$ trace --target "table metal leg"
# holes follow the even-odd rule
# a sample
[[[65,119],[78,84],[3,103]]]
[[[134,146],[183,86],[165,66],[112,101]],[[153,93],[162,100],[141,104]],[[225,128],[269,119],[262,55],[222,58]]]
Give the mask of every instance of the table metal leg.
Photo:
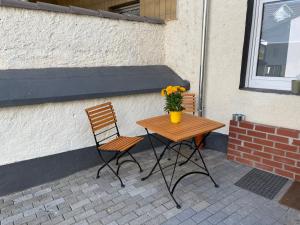
[[[197,149],[194,149],[192,153],[186,160],[186,161],[180,163],[179,166],[185,165],[188,161],[189,162],[194,155],[197,151]]]
[[[212,182],[214,183],[215,187],[219,187],[214,180],[210,174],[203,158],[200,151],[200,147],[203,142],[205,139],[205,137],[203,138],[201,144],[200,142],[198,146],[197,145],[194,137],[193,139],[194,145],[191,145],[184,142],[176,143],[173,145],[171,141],[167,143],[161,140],[157,137],[150,134],[148,130],[146,129],[147,134],[149,141],[154,153],[156,159],[156,163],[150,172],[146,177],[142,178],[142,180],[144,180],[148,178],[153,174],[156,167],[158,166],[160,171],[162,175],[166,186],[170,195],[178,208],[182,208],[181,207],[176,200],[173,195],[177,186],[180,182],[181,180],[190,175],[196,174],[200,174],[204,175],[209,176]],[[194,164],[198,167],[204,170],[205,171],[193,171],[185,174],[180,177],[175,183],[172,188],[172,184],[176,168],[178,161],[179,155],[180,155],[186,159],[183,164],[190,162]],[[163,169],[160,162],[162,158],[167,150],[171,151],[172,150],[176,152],[177,152],[176,160],[174,166],[171,177],[171,180],[169,184],[168,182],[163,171]],[[156,139],[162,143],[166,145],[163,151],[160,155],[159,158],[156,151],[156,150],[152,141],[151,136]],[[181,150],[182,145],[192,146],[193,152],[189,157],[186,156],[180,152]],[[200,165],[192,160],[191,160],[194,155],[197,151],[203,164],[203,166]],[[179,145],[179,149],[177,150],[174,148]]]
[[[149,174],[145,177],[141,178],[142,182],[143,181],[147,179],[151,176],[158,165],[158,162],[156,162],[154,166],[151,170]],[[168,143],[160,155],[158,160],[159,160],[160,162],[163,157],[165,153],[168,149],[168,146],[173,142],[168,142]],[[148,136],[149,138],[149,135]]]
[[[147,135],[152,148],[160,170],[163,177],[165,183],[167,187],[168,191],[176,205],[176,206],[178,209],[181,208],[181,207],[176,200],[171,192],[170,186],[169,186],[164,173],[162,169],[162,167],[160,163],[160,161],[157,154],[149,133],[148,129],[146,129]]]
[[[210,174],[205,162],[202,156],[200,149],[199,149],[201,145],[201,142],[200,145],[196,147],[199,154],[199,156],[204,166],[205,170],[206,171],[208,176],[209,176],[211,180],[214,184],[217,189],[219,186],[215,181]],[[195,143],[196,145],[196,142]]]
[[[172,183],[176,168],[178,160],[180,153],[181,148],[181,144],[180,143],[179,149],[177,153],[176,159],[175,162],[172,174],[170,184],[170,188],[172,185]]]

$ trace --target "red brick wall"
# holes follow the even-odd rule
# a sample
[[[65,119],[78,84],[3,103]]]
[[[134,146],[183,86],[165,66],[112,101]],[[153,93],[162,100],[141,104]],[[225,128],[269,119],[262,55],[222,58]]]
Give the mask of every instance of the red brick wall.
[[[258,124],[253,123],[246,121],[237,122],[235,121],[230,121],[228,150],[227,155],[228,159],[260,169],[280,175],[291,179],[300,181],[300,131]]]

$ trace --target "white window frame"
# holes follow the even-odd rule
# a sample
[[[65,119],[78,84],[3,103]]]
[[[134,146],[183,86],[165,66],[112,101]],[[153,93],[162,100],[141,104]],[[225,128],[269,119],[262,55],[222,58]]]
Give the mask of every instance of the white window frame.
[[[267,89],[282,90],[291,90],[291,81],[296,78],[290,77],[268,77],[256,76],[258,60],[260,43],[261,33],[263,18],[263,11],[265,3],[274,2],[279,2],[279,0],[254,0],[253,15],[249,48],[248,57],[245,83],[246,87],[255,88]]]

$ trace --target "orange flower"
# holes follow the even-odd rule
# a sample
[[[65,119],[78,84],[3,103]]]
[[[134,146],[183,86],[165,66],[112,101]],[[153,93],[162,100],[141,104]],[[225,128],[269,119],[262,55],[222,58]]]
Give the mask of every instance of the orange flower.
[[[166,90],[167,89],[162,89],[161,92],[161,96],[165,96]]]

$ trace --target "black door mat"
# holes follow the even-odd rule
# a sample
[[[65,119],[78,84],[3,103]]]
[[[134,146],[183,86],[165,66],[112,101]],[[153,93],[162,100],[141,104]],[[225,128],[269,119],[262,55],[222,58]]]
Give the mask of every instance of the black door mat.
[[[281,199],[280,202],[282,204],[295,209],[300,210],[300,182],[294,182],[288,190]]]
[[[237,186],[244,189],[252,192],[259,195],[272,200],[279,192],[284,185],[285,185],[288,180],[288,179],[279,176],[263,171],[257,169],[253,169],[250,171],[238,181],[234,184]]]

